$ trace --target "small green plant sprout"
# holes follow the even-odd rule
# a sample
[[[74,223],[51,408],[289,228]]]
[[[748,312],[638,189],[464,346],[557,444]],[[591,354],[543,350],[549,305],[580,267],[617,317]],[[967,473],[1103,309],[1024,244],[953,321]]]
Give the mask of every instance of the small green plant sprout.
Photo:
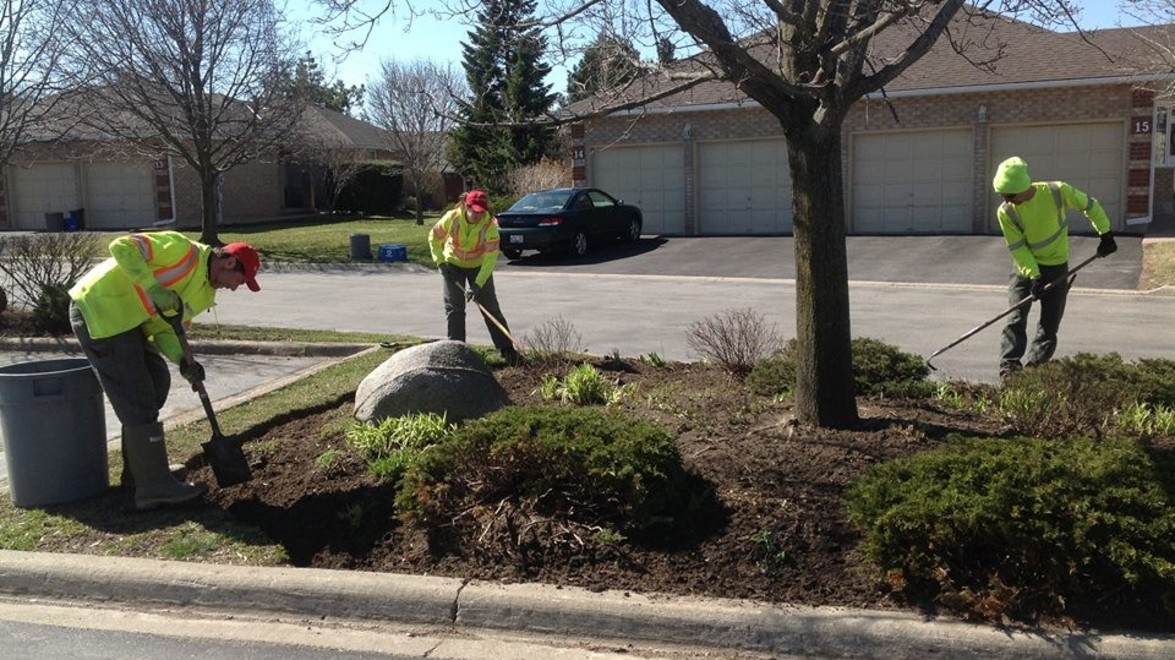
[[[767,572],[774,572],[788,561],[788,552],[786,548],[781,546],[773,532],[767,529],[762,529],[755,533],[751,538],[753,549],[753,554],[762,561]]]
[[[578,405],[604,404],[609,405],[617,403],[632,392],[632,387],[620,386],[604,377],[598,369],[587,363],[582,363],[572,368],[562,380],[544,374],[539,390],[542,397],[547,400],[557,400]]]
[[[955,409],[963,409],[965,406],[965,402],[961,393],[949,382],[942,382],[937,385],[934,398]]]
[[[551,401],[559,398],[561,384],[557,376],[551,374],[542,374],[540,385],[537,391],[543,400]]]
[[[611,528],[605,527],[600,527],[593,534],[593,539],[597,542],[606,545],[618,545],[624,542],[626,538],[623,534]]]
[[[1133,403],[1126,407],[1117,417],[1116,421],[1118,428],[1128,433],[1151,436],[1156,435],[1168,435],[1175,434],[1175,409],[1164,406],[1152,406],[1146,403]]]
[[[332,448],[325,451],[316,457],[314,462],[316,467],[324,471],[330,471],[342,458],[342,452],[334,448]]]
[[[359,528],[362,523],[364,509],[362,504],[357,502],[353,502],[343,511],[338,512],[336,515],[354,529]]]
[[[667,367],[668,362],[656,352],[652,352],[647,354],[643,354],[639,356],[639,361],[644,364],[659,368]]]

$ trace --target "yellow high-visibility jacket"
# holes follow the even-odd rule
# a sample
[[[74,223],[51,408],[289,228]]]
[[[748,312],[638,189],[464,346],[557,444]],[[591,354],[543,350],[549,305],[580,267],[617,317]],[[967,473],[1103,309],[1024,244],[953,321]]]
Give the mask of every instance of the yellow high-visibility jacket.
[[[1040,265],[1052,266],[1067,263],[1069,255],[1067,209],[1079,210],[1088,218],[1099,236],[1111,230],[1110,221],[1101,204],[1093,197],[1063,182],[1033,182],[1034,195],[1031,200],[1017,205],[1007,202],[1002,203],[997,210],[998,222],[1018,270],[1025,278],[1034,279],[1040,277]]]
[[[84,317],[91,337],[95,339],[107,338],[139,327],[163,355],[178,365],[182,358],[182,349],[171,325],[157,313],[146,291],[157,283],[177,293],[184,302],[184,323],[214,305],[215,290],[208,278],[208,264],[213,248],[189,239],[177,231],[131,234],[114,239],[108,247],[112,256],[93,268],[70,289],[69,294]]]
[[[475,224],[469,222],[463,208],[456,208],[447,212],[434,226],[429,235],[428,243],[434,263],[439,265],[444,262],[450,263],[464,268],[480,268],[474,282],[481,288],[490,277],[499,255],[500,234],[496,218],[488,215],[480,222]]]

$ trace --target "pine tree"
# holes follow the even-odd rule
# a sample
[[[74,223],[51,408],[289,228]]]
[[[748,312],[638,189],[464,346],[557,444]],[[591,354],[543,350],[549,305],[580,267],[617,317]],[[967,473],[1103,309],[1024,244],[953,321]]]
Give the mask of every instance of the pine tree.
[[[456,166],[479,187],[494,195],[508,194],[508,174],[517,167],[539,161],[552,148],[553,129],[525,124],[542,118],[551,109],[555,96],[543,81],[551,67],[541,61],[548,45],[538,26],[518,27],[532,21],[536,5],[535,0],[485,0],[477,18],[478,29],[471,31],[463,48],[463,62],[472,98],[461,106],[462,126],[454,131],[451,156]]]
[[[636,78],[641,72],[639,54],[631,43],[621,40],[614,36],[602,34],[585,50],[581,59],[569,76],[568,87],[568,95],[571,102],[586,98],[598,92],[622,85]]]

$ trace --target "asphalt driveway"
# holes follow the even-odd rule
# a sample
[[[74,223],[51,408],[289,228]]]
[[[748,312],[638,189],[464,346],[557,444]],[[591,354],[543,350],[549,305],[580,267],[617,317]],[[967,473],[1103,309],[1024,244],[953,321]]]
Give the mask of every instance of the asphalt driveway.
[[[501,272],[548,271],[557,272],[626,275],[651,275],[789,279],[795,279],[794,242],[793,237],[674,237],[644,236],[638,243],[609,245],[594,249],[584,258],[576,261],[566,257],[528,253],[520,260],[498,263]],[[1005,285],[1012,270],[1012,261],[1001,236],[925,236],[903,237],[854,236],[846,239],[850,281],[869,282],[980,285]],[[1085,268],[1075,286],[1094,289],[1137,290],[1141,268],[1141,237],[1117,236],[1118,252]],[[1071,262],[1076,263],[1095,253],[1098,238],[1074,235],[1071,240]]]

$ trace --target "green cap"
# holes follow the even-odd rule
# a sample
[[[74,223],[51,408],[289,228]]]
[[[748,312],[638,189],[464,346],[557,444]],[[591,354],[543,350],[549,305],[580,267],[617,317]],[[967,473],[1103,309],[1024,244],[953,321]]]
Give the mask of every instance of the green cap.
[[[1027,164],[1024,160],[1018,157],[1012,157],[1003,161],[998,167],[993,180],[994,191],[1000,194],[1018,194],[1027,190],[1031,187],[1031,179],[1028,173]]]

